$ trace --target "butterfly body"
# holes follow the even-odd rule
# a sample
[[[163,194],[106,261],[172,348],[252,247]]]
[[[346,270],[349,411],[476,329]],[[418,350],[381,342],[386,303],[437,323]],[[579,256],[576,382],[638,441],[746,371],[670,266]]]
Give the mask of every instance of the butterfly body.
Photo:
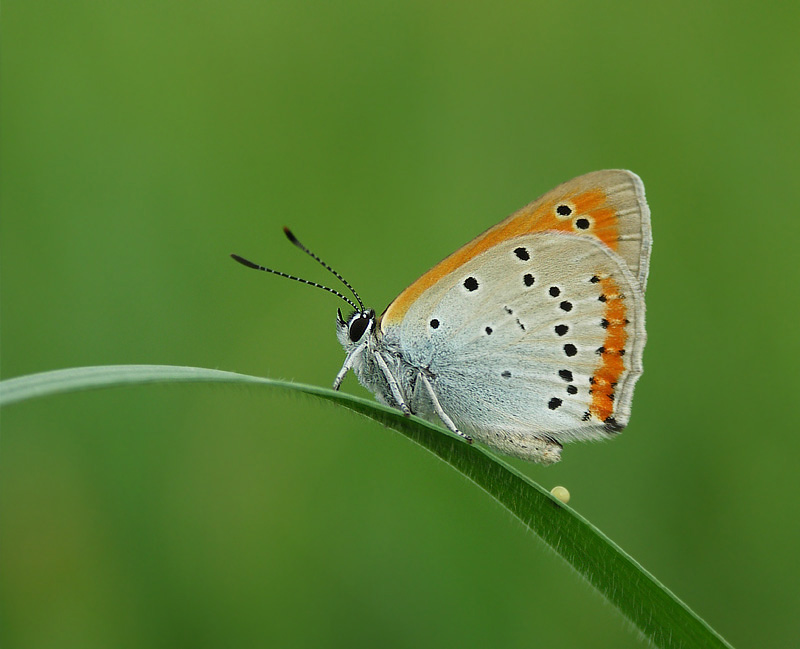
[[[420,277],[393,301],[379,319],[371,309],[359,309],[348,318],[337,317],[337,335],[348,356],[333,386],[337,389],[349,369],[382,402],[444,425],[468,439],[474,438],[506,454],[548,464],[559,461],[563,442],[611,437],[628,424],[634,385],[642,372],[642,354],[646,338],[644,299],[651,244],[649,214],[641,181],[632,172],[612,170],[591,173],[563,184],[481,235]]]

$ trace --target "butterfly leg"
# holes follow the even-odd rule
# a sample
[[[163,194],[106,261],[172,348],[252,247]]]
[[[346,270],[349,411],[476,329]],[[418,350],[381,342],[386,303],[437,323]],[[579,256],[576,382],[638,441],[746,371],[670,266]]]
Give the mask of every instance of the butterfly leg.
[[[412,413],[401,392],[397,381],[391,372],[386,362],[381,353],[376,351],[374,357],[389,386],[393,396],[398,406],[404,414],[406,416],[410,416]]]
[[[353,367],[354,361],[355,353],[351,353],[351,354],[347,356],[343,365],[336,377],[333,384],[333,390],[338,391],[348,371]]]
[[[452,432],[464,439],[469,443],[473,442],[471,437],[461,432],[456,426],[452,420],[444,411],[441,406],[430,382],[425,374],[420,372],[418,376],[422,382],[426,389],[433,405],[435,411],[437,415],[447,427]]]

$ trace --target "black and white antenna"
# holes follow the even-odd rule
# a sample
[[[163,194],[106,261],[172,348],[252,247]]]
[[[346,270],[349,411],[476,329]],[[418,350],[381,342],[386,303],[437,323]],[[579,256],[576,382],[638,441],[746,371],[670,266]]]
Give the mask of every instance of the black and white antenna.
[[[354,295],[358,305],[338,291],[327,286],[298,277],[259,265],[235,254],[230,254],[233,259],[243,265],[250,268],[267,272],[289,279],[297,281],[329,292],[339,297],[357,310],[364,311],[364,305],[354,288],[341,275],[304,246],[286,226],[283,230],[288,239],[297,247],[311,257],[340,280]]]

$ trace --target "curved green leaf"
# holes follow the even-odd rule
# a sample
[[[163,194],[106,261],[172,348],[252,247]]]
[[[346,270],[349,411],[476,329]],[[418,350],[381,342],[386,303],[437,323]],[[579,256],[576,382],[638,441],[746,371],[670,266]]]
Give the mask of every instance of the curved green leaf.
[[[188,367],[145,365],[76,368],[43,373],[0,381],[0,406],[40,397],[74,391],[131,384],[166,382],[219,382],[254,384],[310,394],[366,416],[405,435],[451,465],[504,506],[588,581],[627,618],[658,648],[730,648],[729,644],[631,557],[576,512],[556,499],[544,489],[482,447],[468,444],[443,429],[415,417],[407,418],[398,411],[368,400],[324,388],[216,370]]]

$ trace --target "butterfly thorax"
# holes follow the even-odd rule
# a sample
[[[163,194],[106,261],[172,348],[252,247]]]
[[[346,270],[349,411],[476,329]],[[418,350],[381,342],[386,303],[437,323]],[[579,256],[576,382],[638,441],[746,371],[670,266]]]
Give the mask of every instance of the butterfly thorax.
[[[381,402],[394,407],[398,406],[397,400],[393,397],[392,390],[380,365],[382,361],[388,368],[392,376],[397,378],[406,399],[410,399],[419,368],[408,363],[401,350],[398,342],[394,337],[384,335],[379,325],[374,310],[367,309],[360,311],[355,311],[345,320],[339,312],[337,319],[337,337],[347,355],[339,376],[343,376],[347,369],[352,369],[361,384],[376,395]]]

